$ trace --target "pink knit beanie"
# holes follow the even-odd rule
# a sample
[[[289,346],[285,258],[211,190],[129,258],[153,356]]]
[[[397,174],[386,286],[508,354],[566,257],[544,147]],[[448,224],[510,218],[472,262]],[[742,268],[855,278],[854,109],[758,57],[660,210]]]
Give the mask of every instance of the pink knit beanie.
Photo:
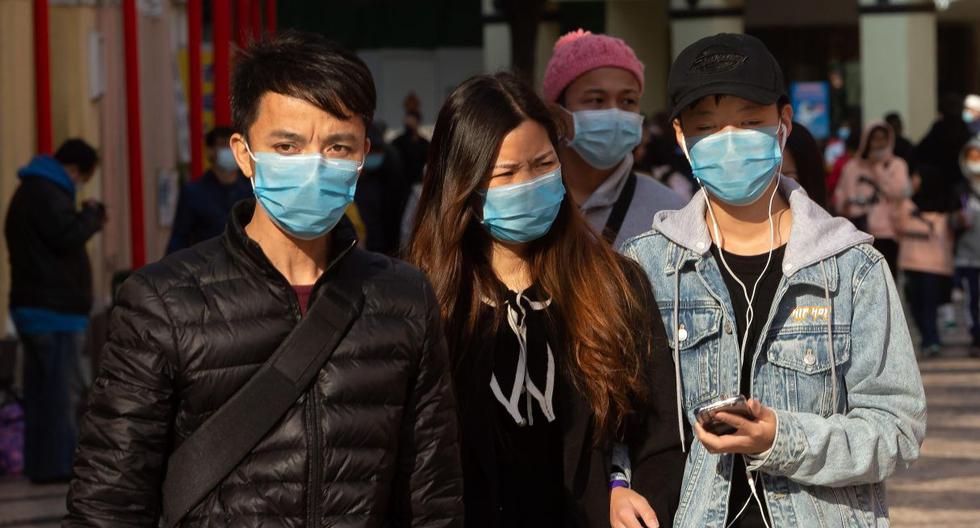
[[[644,83],[644,65],[639,61],[634,52],[622,39],[594,33],[580,29],[563,35],[555,44],[553,54],[548,63],[543,83],[543,91],[547,101],[556,102],[564,90],[575,80],[582,75],[592,70],[603,67],[618,67],[630,72],[638,79],[642,91]]]

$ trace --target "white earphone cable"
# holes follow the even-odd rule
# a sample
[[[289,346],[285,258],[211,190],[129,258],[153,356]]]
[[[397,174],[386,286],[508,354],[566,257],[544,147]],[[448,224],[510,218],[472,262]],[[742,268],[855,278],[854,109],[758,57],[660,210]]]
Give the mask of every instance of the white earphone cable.
[[[718,246],[718,255],[724,267],[729,274],[740,286],[747,302],[746,322],[739,352],[740,373],[744,363],[745,349],[747,345],[748,331],[754,319],[753,302],[760,282],[767,272],[772,259],[775,243],[775,226],[772,214],[772,208],[774,200],[779,188],[779,178],[781,174],[782,162],[781,159],[775,175],[776,181],[769,199],[767,215],[770,228],[770,245],[765,266],[753,285],[751,295],[743,281],[733,272],[724,257],[724,242],[721,236],[716,218],[708,196],[708,192],[701,180],[695,176],[704,191],[704,198],[712,223],[715,244]],[[754,497],[766,528],[770,528],[761,499],[756,489],[755,479],[752,471],[746,469],[746,476],[751,494],[728,528],[743,515]],[[686,140],[682,136],[682,149],[690,162],[690,155],[686,146]],[[785,146],[785,140],[781,140],[780,145],[781,151]],[[781,122],[777,134],[784,129]],[[747,469],[748,461],[744,460]]]

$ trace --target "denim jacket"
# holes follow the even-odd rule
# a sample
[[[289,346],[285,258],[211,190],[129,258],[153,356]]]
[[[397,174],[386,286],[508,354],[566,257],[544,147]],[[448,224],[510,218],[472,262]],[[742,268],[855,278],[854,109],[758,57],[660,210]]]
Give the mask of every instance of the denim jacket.
[[[888,511],[883,481],[918,458],[926,423],[926,401],[903,309],[886,262],[871,246],[872,238],[841,218],[834,218],[813,202],[795,182],[782,178],[779,190],[788,197],[793,217],[780,283],[752,361],[752,396],[774,410],[778,419],[775,442],[764,458],[749,458],[749,469],[758,473],[774,526],[839,527],[887,527]],[[693,426],[697,406],[738,394],[740,373],[736,321],[726,284],[710,251],[711,241],[705,219],[705,198],[701,190],[683,210],[658,213],[652,231],[626,242],[623,253],[639,262],[649,275],[674,353],[683,406],[682,414]],[[724,527],[732,478],[747,478],[732,473],[734,455],[711,454],[695,439],[688,457],[675,527]]]

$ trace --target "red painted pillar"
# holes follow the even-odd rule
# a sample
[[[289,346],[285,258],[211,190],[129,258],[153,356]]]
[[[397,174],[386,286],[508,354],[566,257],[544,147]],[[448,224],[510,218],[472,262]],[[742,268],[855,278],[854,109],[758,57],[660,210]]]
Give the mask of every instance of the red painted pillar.
[[[213,40],[214,102],[215,124],[219,126],[226,126],[231,124],[230,96],[230,50],[232,15],[231,0],[212,0]]]
[[[250,39],[250,32],[252,25],[250,20],[251,14],[251,10],[249,4],[249,0],[236,0],[235,11],[234,15],[235,19],[236,43],[239,48],[244,48]]]
[[[262,35],[262,7],[259,0],[250,0],[251,13],[250,18],[251,25],[250,34],[253,39],[259,39]]]
[[[202,151],[203,135],[203,108],[201,52],[203,27],[202,0],[188,0],[188,32],[189,92],[188,90],[191,152],[191,179],[198,179],[203,172],[203,155]]]
[[[48,4],[48,0],[34,0],[33,5],[34,26],[35,90],[36,146],[38,154],[51,154],[53,150],[52,139],[50,72]]]
[[[277,27],[277,0],[265,0],[265,27],[266,33],[270,36],[276,35]]]
[[[130,215],[130,237],[132,252],[132,268],[137,269],[143,266],[146,260],[145,249],[143,180],[141,138],[141,118],[139,66],[139,49],[136,0],[123,0],[123,18],[127,129]]]

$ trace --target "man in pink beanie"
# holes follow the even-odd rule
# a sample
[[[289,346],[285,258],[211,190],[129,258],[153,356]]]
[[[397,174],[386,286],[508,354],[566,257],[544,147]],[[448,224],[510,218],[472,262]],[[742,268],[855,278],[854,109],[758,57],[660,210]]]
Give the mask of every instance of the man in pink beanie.
[[[562,36],[556,43],[545,74],[543,90],[546,99],[561,106],[568,113],[567,140],[560,153],[568,189],[592,227],[599,231],[617,248],[626,240],[651,229],[655,213],[663,209],[679,209],[686,203],[680,196],[651,177],[633,173],[633,151],[642,140],[643,117],[639,112],[639,103],[644,87],[644,67],[628,44],[615,37],[578,30]]]

